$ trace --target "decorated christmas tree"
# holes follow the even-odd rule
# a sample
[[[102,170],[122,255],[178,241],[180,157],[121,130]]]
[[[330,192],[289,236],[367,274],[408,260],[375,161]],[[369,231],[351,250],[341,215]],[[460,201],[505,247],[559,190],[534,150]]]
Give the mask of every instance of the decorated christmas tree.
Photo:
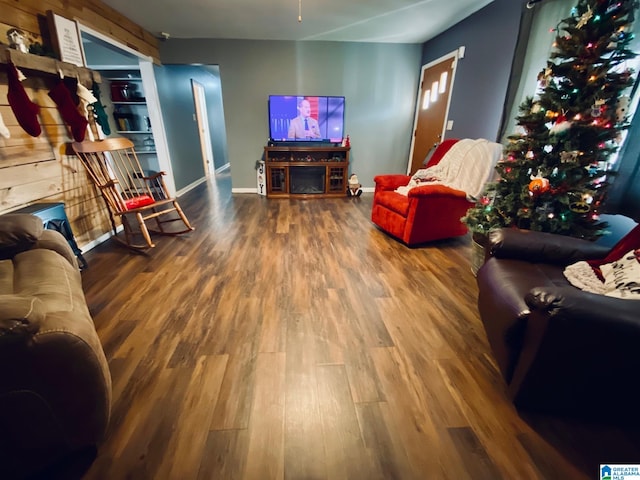
[[[628,48],[632,39],[631,26],[634,16],[635,0],[580,0],[567,19],[562,20],[555,30],[556,38],[546,66],[538,77],[538,92],[520,104],[517,120],[518,133],[509,136],[502,160],[497,165],[498,181],[488,184],[485,193],[462,220],[474,232],[484,234],[492,229],[510,226],[592,239],[603,233],[604,223],[599,220],[598,211],[604,199],[607,184],[611,177],[608,173],[611,157],[618,147],[621,131],[628,126],[628,97],[622,94],[632,83],[632,72],[625,63],[636,55]]]

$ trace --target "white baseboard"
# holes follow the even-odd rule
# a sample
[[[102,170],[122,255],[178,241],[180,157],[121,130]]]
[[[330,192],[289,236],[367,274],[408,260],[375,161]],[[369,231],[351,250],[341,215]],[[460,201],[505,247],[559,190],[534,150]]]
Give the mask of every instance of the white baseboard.
[[[222,172],[228,169],[230,169],[230,163],[226,163],[226,164],[214,170],[214,174],[217,174]]]
[[[199,185],[207,181],[207,177],[203,177],[181,189],[176,193],[176,197],[179,197],[198,186]]]
[[[232,193],[250,193],[257,194],[257,187],[255,188],[232,188]]]
[[[111,229],[96,239],[85,244],[79,247],[83,253],[85,253],[91,250],[102,243],[108,240],[112,237],[112,233]],[[121,232],[123,230],[123,226],[121,225],[116,228],[117,232]]]

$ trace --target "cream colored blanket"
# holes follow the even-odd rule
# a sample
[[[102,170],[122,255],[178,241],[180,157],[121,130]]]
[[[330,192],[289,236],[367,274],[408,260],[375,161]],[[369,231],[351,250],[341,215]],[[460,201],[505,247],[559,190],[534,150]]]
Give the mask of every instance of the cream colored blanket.
[[[454,189],[464,191],[470,201],[475,201],[481,194],[487,181],[492,178],[494,168],[502,153],[502,145],[485,139],[461,139],[452,146],[438,164],[428,168],[418,170],[412,177],[408,185],[399,187],[395,191],[405,196],[413,188],[427,184],[442,184]]]

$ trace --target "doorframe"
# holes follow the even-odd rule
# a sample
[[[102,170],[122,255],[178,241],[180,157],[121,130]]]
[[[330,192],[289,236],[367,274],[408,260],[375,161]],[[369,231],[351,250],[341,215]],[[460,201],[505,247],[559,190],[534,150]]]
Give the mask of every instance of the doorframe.
[[[152,125],[152,131],[158,159],[159,169],[167,174],[164,179],[169,195],[176,196],[176,190],[174,176],[166,134],[160,106],[158,91],[153,68],[153,58],[143,54],[123,44],[112,38],[84,25],[79,20],[77,22],[80,34],[85,33],[101,40],[110,45],[138,58],[138,62],[150,121]],[[86,56],[83,48],[83,55],[86,60]],[[124,65],[122,69],[127,69]]]
[[[215,174],[215,165],[210,132],[210,128],[208,120],[208,113],[206,101],[206,93],[204,85],[198,81],[192,78],[191,82],[196,115],[196,120],[203,158],[205,172],[205,176],[209,176]]]
[[[463,54],[465,47],[462,46],[457,49],[422,66],[419,77],[415,108],[414,119],[412,130],[412,136],[406,172],[408,176],[411,172],[412,161],[415,145],[416,131],[421,104],[422,82],[425,71],[433,66],[453,58],[453,66],[451,74],[451,80],[448,98],[445,110],[445,116],[441,133],[441,140],[445,140],[445,134],[449,120],[449,114],[451,99],[453,95],[453,90],[456,72],[459,59],[464,58]]]

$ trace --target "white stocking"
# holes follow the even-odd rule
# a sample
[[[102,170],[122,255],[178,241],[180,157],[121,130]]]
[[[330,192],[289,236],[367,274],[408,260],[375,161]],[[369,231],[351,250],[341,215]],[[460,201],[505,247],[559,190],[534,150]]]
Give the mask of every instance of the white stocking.
[[[1,136],[8,139],[9,137],[10,139],[10,132],[9,130],[4,123],[1,113],[0,116],[0,136]]]

